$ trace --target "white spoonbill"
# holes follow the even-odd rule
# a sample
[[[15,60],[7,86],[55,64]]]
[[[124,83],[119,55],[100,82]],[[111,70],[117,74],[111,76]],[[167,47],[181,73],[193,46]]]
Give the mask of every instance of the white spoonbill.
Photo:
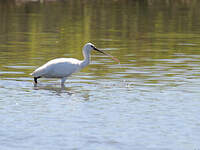
[[[91,43],[86,43],[88,44],[85,44],[82,51],[83,51],[84,60],[79,60],[72,58],[57,58],[49,61],[40,67],[36,69],[33,73],[29,74],[32,75],[34,77],[34,81],[36,85],[37,83],[37,79],[42,77],[47,78],[60,78],[61,80],[61,85],[64,85],[64,83],[67,78],[67,77],[85,67],[90,63],[90,54],[91,50],[95,50],[106,55],[111,57],[114,60],[119,63],[119,59],[115,58],[109,54],[106,53],[98,49]]]

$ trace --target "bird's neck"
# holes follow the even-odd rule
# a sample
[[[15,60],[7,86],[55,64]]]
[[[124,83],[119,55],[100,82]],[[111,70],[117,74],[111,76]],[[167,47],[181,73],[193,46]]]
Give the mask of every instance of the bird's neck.
[[[90,60],[90,54],[89,53],[85,53],[83,50],[84,61],[83,59],[81,63],[81,68],[83,68],[87,66],[88,64],[89,66]]]

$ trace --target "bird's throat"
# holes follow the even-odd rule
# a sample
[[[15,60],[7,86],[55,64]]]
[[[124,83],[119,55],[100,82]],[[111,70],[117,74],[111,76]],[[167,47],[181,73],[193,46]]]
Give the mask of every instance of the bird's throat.
[[[89,57],[85,57],[83,61],[82,60],[80,67],[81,65],[81,69],[87,66],[88,64],[89,66],[90,61],[90,57],[88,56]]]

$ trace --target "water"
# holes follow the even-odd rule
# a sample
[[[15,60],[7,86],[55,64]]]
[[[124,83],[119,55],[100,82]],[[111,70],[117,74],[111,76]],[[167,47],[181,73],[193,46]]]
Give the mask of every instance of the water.
[[[0,149],[9,150],[25,150],[29,149],[36,150],[42,150],[47,149],[52,150],[73,149],[99,150],[106,149],[115,150],[119,149],[154,150],[166,149],[179,150],[188,149],[195,150],[200,149],[200,123],[199,119],[200,95],[199,91],[200,83],[200,38],[199,1],[195,0],[185,1],[178,0],[174,1],[165,0],[159,1],[155,0],[143,1],[139,0],[131,1],[116,0],[104,1],[94,0],[82,1],[75,0],[61,1],[35,1],[9,0],[0,2],[0,121]],[[71,57],[82,59],[82,46],[89,41],[121,60],[121,65],[115,63],[109,58],[93,52],[91,64],[80,72],[68,78],[64,88],[60,88],[60,80],[39,79],[38,87],[33,87],[33,80],[29,74],[36,68],[51,59],[59,57]]]

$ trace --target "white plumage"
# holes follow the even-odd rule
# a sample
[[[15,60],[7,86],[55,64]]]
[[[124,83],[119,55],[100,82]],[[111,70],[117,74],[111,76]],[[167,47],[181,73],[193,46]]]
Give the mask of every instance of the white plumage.
[[[39,76],[47,78],[61,78],[66,77],[70,75],[75,72],[76,72],[81,69],[80,67],[81,61],[78,60],[73,58],[59,58],[48,61],[46,64],[45,64],[35,70],[31,75],[35,77],[39,77]]]
[[[91,50],[95,50],[102,53],[112,57],[115,61],[119,62],[120,61],[110,55],[96,48],[93,44],[89,43],[87,43],[83,48],[83,50],[84,60],[79,60],[72,58],[59,58],[48,61],[47,63],[38,68],[32,73],[29,75],[32,75],[34,78],[35,84],[37,84],[37,79],[42,77],[47,78],[60,78],[61,80],[61,84],[64,85],[64,83],[67,77],[74,73],[78,71],[89,64],[90,60],[90,54]]]

